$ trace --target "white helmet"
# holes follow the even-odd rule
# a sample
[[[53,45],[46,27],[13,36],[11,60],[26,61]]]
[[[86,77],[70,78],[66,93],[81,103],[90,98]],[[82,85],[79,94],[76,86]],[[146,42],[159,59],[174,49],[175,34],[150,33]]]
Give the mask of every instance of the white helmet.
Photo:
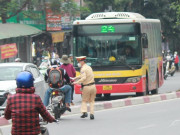
[[[16,58],[15,61],[16,62],[22,62],[20,58]]]

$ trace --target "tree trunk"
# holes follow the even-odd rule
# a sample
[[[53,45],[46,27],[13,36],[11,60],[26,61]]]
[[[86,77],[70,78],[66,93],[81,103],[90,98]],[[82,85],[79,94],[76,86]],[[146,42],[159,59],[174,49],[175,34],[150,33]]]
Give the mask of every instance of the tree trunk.
[[[2,22],[4,25],[7,21],[6,20],[6,15],[4,14],[1,15],[2,21]]]

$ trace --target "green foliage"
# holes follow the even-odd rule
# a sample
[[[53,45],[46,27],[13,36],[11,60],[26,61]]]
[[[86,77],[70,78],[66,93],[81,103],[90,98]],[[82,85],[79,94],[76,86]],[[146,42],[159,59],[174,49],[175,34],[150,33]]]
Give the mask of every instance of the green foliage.
[[[88,15],[92,14],[91,13],[90,9],[88,7],[84,6],[85,7],[81,7],[80,10],[81,15],[81,19],[85,19]]]
[[[176,1],[177,2],[173,2],[171,5],[171,9],[175,10],[176,12],[176,27],[180,27],[180,2]]]
[[[19,13],[25,8],[29,9],[28,10],[28,12],[23,12],[25,15],[26,16],[30,18],[34,18],[39,17],[33,12],[36,7],[38,7],[38,10],[43,10],[45,9],[45,5],[43,4],[42,6],[41,0],[0,0],[0,18],[1,18],[3,23],[6,23],[6,20],[14,16],[15,16]],[[61,0],[47,0],[49,1],[51,10],[56,14],[60,14],[67,13],[71,15],[72,17],[80,13],[80,10],[76,3],[72,0],[65,0],[67,1]]]
[[[29,11],[33,10],[33,5],[37,5],[38,3],[38,1],[36,0],[0,0],[0,16],[2,20],[3,23],[6,23],[6,20],[12,17],[17,15],[19,13],[26,7],[28,7]]]
[[[79,12],[80,14],[80,10],[76,3],[72,0],[69,0],[63,3],[65,4],[62,5],[62,9],[63,13],[67,13],[71,15],[72,16],[74,16],[78,14]]]

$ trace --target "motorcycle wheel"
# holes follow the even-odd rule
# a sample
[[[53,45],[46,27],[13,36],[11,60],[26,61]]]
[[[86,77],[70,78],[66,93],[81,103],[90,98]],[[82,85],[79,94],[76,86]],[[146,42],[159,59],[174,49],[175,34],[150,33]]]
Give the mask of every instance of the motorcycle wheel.
[[[59,111],[59,107],[58,106],[54,108],[54,115],[55,119],[60,119],[61,115]]]
[[[167,73],[165,76],[164,74],[164,79],[166,80],[168,76]]]
[[[49,132],[47,128],[46,128],[45,132],[42,133],[41,131],[41,135],[49,135]]]
[[[174,76],[175,72],[175,71],[171,73],[171,76]]]

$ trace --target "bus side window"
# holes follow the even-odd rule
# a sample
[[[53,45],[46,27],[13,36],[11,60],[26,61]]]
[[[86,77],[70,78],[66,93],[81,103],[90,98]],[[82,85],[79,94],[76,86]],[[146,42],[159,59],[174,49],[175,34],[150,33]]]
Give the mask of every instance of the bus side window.
[[[148,38],[146,33],[143,33],[142,36],[142,42],[143,48],[148,48]]]

